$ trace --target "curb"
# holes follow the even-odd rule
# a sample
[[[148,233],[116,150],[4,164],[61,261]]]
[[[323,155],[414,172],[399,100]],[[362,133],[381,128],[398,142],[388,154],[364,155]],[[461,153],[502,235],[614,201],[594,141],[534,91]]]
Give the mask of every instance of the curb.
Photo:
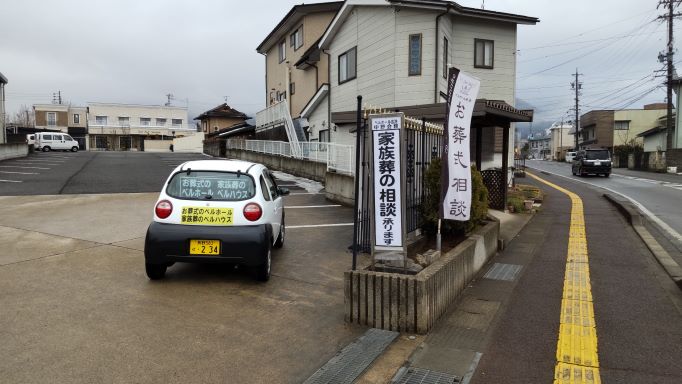
[[[616,207],[626,218],[654,256],[658,262],[664,269],[668,275],[677,286],[682,290],[682,268],[668,253],[649,232],[644,225],[644,218],[632,203],[619,199],[609,194],[604,194],[603,197]]]

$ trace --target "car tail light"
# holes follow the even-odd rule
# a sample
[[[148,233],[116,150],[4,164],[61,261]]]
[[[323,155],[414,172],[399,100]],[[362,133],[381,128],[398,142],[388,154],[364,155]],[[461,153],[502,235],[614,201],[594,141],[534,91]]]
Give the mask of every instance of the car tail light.
[[[243,213],[245,218],[250,221],[256,221],[261,218],[262,214],[262,210],[260,206],[258,204],[254,203],[248,203],[244,208]]]
[[[166,200],[163,200],[158,202],[155,208],[155,212],[157,217],[162,219],[166,219],[172,213],[173,207],[170,201]]]

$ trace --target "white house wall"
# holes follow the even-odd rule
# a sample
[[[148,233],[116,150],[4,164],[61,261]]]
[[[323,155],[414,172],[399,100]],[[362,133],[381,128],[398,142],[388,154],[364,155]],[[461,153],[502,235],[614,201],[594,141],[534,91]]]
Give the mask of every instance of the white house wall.
[[[513,106],[515,105],[516,50],[516,24],[457,17],[453,19],[453,31],[454,41],[451,40],[452,60],[453,66],[473,75],[481,80],[481,88],[478,98],[482,98],[494,100],[502,100]],[[494,69],[474,68],[474,40],[478,39],[494,40]]]
[[[394,76],[396,81],[395,88],[395,106],[403,106],[427,104],[434,103],[435,39],[435,21],[436,13],[412,9],[399,9],[395,14],[395,61]],[[413,34],[422,34],[422,42],[421,75],[415,76],[408,76],[409,44],[409,36]]]
[[[319,138],[319,134],[321,130],[329,129],[328,112],[328,108],[327,95],[318,105],[313,111],[308,118],[309,126],[310,131],[309,134],[310,141],[317,141]]]
[[[336,35],[330,47],[331,91],[331,111],[347,111],[356,109],[357,95],[362,95],[365,103],[377,106],[393,106],[395,101],[395,72],[394,45],[395,21],[393,10],[388,7],[363,7],[359,10],[355,9],[343,24]],[[357,79],[338,85],[338,56],[357,45]]]

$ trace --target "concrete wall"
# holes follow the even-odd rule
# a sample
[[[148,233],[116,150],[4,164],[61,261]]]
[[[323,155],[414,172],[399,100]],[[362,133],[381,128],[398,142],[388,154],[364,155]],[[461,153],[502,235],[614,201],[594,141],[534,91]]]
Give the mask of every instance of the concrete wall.
[[[353,206],[355,193],[354,184],[354,177],[349,175],[341,174],[333,172],[326,172],[324,184],[325,186],[325,196],[328,200],[348,206]]]
[[[0,160],[15,158],[24,157],[28,155],[28,146],[26,143],[14,144],[4,144],[0,143]]]
[[[308,161],[287,157],[234,149],[228,149],[226,153],[227,158],[237,159],[259,163],[266,165],[269,169],[276,170],[321,182],[325,181],[327,171],[327,167],[326,163]]]
[[[677,148],[679,149],[668,149],[666,152],[666,158],[667,166],[676,166],[679,168],[677,169],[682,169],[682,149]]]
[[[171,140],[144,140],[144,152],[170,152],[170,145],[174,142]]]
[[[452,303],[456,301],[469,282],[476,277],[479,271],[492,255],[496,254],[499,235],[499,222],[494,221],[477,230],[459,245],[415,276],[387,273],[383,273],[366,270],[349,271],[344,274],[345,318],[346,322],[390,330],[426,334]]]
[[[199,132],[194,135],[180,138],[173,139],[174,151],[176,152],[199,153],[203,153],[203,144],[204,136],[203,132]]]

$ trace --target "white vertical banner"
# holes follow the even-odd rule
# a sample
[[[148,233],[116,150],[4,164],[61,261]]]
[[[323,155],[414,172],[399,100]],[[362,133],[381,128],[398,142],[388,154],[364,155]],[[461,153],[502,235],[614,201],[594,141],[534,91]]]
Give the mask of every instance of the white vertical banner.
[[[459,221],[468,221],[470,217],[472,195],[471,174],[470,131],[473,111],[480,86],[480,80],[452,67],[449,72],[446,124],[444,143],[444,155],[441,179],[441,218]]]
[[[372,132],[373,206],[373,251],[393,251],[376,257],[380,259],[403,259],[405,229],[403,195],[403,168],[401,163],[402,155],[402,136],[403,114],[398,114],[370,116],[370,123]]]

